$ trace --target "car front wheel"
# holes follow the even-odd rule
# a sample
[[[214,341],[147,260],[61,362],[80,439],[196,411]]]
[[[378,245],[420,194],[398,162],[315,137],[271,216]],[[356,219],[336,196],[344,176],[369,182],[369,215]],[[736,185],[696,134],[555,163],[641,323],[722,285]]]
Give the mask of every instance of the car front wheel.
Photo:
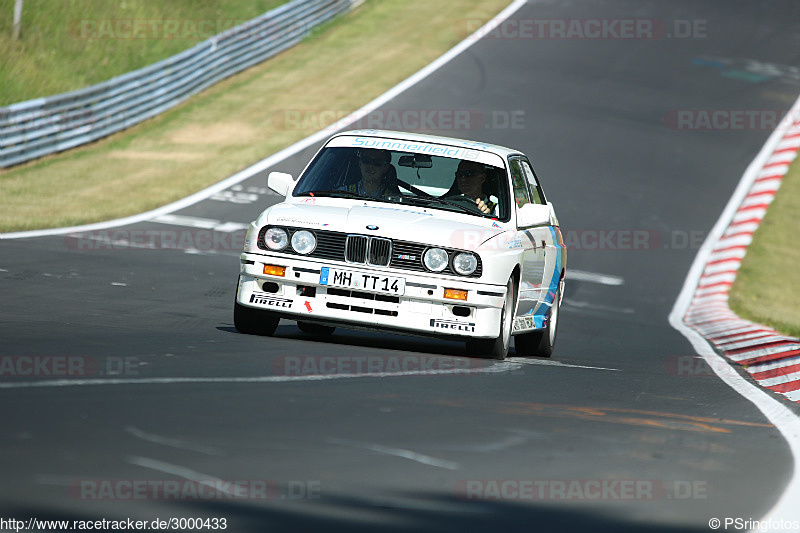
[[[507,357],[511,338],[511,331],[516,305],[516,293],[514,279],[510,278],[507,284],[504,305],[501,312],[500,329],[498,337],[494,339],[472,339],[467,342],[467,352],[487,358],[499,360],[503,360]]]
[[[553,353],[556,339],[560,306],[560,299],[562,288],[558,287],[551,308],[547,326],[545,329],[515,336],[515,350],[518,356],[528,356],[551,357]]]

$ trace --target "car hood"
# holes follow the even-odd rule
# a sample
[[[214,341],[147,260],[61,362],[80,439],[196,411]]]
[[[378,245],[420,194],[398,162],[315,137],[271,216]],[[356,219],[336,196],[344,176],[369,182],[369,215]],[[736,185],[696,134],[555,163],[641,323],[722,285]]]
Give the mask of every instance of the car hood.
[[[434,213],[399,205],[370,205],[332,206],[283,203],[269,209],[256,221],[260,225],[269,224],[379,236],[446,247],[465,249],[474,249],[483,242],[505,231],[498,225],[493,226],[492,220],[438,211]],[[475,218],[477,223],[464,222],[464,218]]]

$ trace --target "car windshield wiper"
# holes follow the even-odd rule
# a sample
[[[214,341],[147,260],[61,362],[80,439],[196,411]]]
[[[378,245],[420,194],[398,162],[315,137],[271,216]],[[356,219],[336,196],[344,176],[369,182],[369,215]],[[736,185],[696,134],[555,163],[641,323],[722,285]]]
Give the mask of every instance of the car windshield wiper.
[[[454,207],[468,214],[475,215],[484,215],[478,210],[473,210],[462,204],[441,198],[433,197],[424,197],[404,196],[403,201],[415,202],[426,205],[435,204],[445,205]]]
[[[310,191],[298,193],[297,196],[331,197],[342,197],[371,200],[380,200],[369,196],[363,195],[347,190],[323,190],[321,191]]]

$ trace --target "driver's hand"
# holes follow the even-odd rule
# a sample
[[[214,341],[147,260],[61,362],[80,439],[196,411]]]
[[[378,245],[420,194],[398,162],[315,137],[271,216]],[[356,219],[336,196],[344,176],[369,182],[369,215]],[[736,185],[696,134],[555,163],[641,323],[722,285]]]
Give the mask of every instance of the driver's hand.
[[[486,214],[490,213],[490,209],[482,199],[478,198],[475,199],[476,203],[476,204],[480,211]]]

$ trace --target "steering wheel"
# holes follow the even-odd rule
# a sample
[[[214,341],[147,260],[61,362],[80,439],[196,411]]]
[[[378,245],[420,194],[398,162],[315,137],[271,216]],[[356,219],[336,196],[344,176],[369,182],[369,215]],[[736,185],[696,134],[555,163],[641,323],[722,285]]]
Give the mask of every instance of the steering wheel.
[[[480,209],[477,204],[475,198],[468,196],[464,194],[459,194],[454,196],[449,196],[445,198],[448,201],[458,203],[475,210],[477,213],[484,214]]]

